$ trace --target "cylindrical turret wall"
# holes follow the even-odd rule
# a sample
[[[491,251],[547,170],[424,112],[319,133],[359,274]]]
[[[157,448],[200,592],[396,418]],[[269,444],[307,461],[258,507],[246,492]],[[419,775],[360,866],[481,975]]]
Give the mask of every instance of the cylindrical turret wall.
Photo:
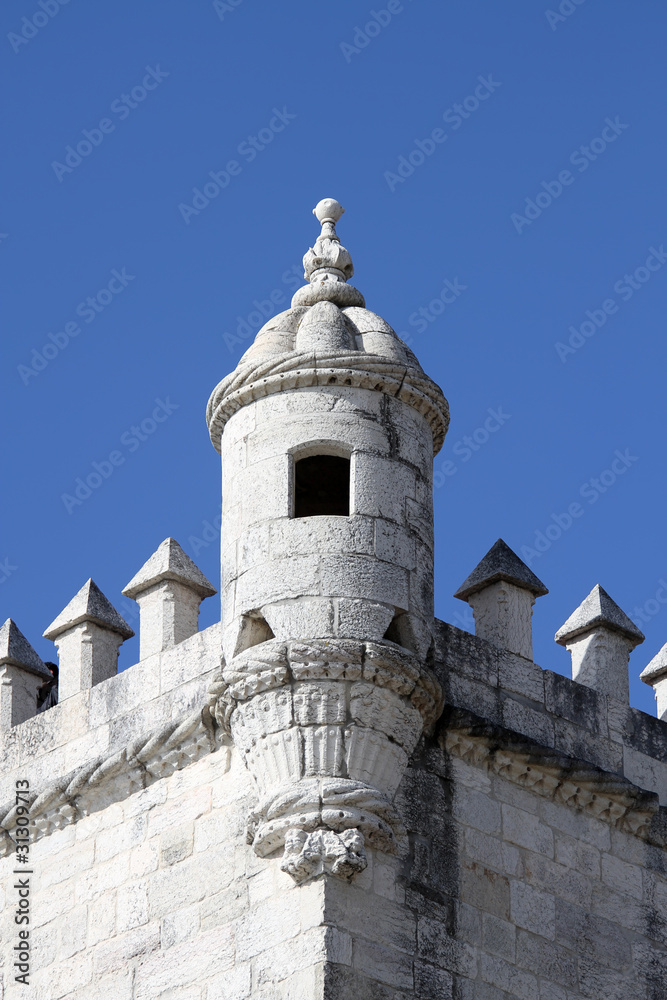
[[[433,521],[432,496],[433,432],[425,418],[410,405],[385,392],[342,384],[340,376],[335,384],[288,389],[247,403],[227,421],[222,438],[223,498],[222,539],[222,611],[224,652],[227,662],[240,651],[273,635],[280,639],[343,637],[370,640],[386,637],[424,657],[430,644],[433,612]],[[316,488],[315,507],[304,500],[299,461],[325,455],[337,457],[339,462],[315,464]],[[326,510],[328,495],[340,507],[341,489],[346,490],[347,459],[349,463],[349,513],[308,513],[308,509]]]

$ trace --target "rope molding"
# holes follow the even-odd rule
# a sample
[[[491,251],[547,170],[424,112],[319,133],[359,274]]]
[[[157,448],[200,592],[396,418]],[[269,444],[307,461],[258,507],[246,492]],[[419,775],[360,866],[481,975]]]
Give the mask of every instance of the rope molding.
[[[440,747],[448,753],[464,761],[481,767],[520,786],[630,833],[656,846],[667,847],[667,809],[660,807],[657,794],[640,788],[622,776],[610,774],[593,765],[574,760],[556,750],[533,744],[518,734],[492,725],[463,710],[450,710],[447,720],[442,720],[439,735]]]
[[[157,732],[141,735],[120,751],[100,756],[60,778],[39,793],[30,793],[28,800],[32,824],[31,842],[118,801],[218,749],[223,743],[216,738],[216,724],[207,706],[162,726]],[[17,824],[18,807],[13,803],[0,808],[0,857],[13,852],[16,844],[11,835]],[[100,803],[93,802],[91,793],[114,782],[108,793]]]

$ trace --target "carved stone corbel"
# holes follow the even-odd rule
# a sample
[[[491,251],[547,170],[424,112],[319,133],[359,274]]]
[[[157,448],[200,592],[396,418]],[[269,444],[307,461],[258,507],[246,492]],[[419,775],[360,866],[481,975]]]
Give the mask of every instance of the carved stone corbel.
[[[327,873],[350,879],[366,867],[365,844],[393,854],[403,831],[392,801],[411,754],[424,730],[431,730],[442,709],[442,692],[436,679],[410,652],[391,642],[334,639],[301,641],[270,640],[242,652],[223,668],[222,675],[209,689],[210,705],[218,723],[228,731],[256,781],[260,800],[248,823],[248,837],[258,855],[266,856],[284,847],[282,867],[299,883]]]

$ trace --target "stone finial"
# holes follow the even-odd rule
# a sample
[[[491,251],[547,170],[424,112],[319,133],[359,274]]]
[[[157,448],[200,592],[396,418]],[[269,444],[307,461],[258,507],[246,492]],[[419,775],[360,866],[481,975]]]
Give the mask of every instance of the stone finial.
[[[653,658],[645,668],[640,675],[640,679],[653,688],[657,704],[657,717],[667,721],[667,642]]]
[[[53,640],[57,646],[59,659],[59,698],[60,702],[117,674],[118,649],[124,640],[134,635],[133,631],[90,578],[52,623],[44,633],[44,637]]]
[[[470,604],[474,614],[476,635],[499,647],[532,660],[532,608],[536,598],[548,593],[547,588],[502,539],[498,540],[456,592],[454,596]]]
[[[199,605],[204,598],[214,595],[217,591],[175,540],[169,536],[160,545],[123,590],[123,594],[136,600],[140,608],[140,659],[171,648],[198,632]]]
[[[598,583],[556,634],[555,641],[568,649],[572,658],[572,676],[574,680],[619,700],[629,701],[628,661],[631,650],[645,639],[643,634]]]
[[[303,259],[304,278],[310,283],[296,291],[292,301],[292,307],[313,305],[320,301],[329,301],[340,307],[357,306],[363,307],[365,303],[364,298],[358,290],[347,284],[348,279],[352,277],[354,269],[351,257],[346,248],[341,245],[335,226],[345,210],[335,199],[327,198],[321,200],[312,211],[322,226],[321,232],[314,246],[308,250]]]
[[[51,679],[51,673],[12,619],[8,618],[0,629],[0,730],[4,731],[27,720],[37,713],[37,691],[44,682]]]

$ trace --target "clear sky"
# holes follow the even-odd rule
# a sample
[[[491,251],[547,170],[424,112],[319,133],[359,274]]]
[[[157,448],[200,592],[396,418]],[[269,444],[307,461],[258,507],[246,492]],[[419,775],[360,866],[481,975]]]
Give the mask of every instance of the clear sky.
[[[322,196],[336,197],[347,210],[337,229],[356,266],[353,282],[412,347],[450,401],[453,422],[443,451],[436,457],[436,615],[470,629],[468,607],[450,596],[499,536],[520,553],[551,591],[535,604],[535,660],[566,674],[570,657],[552,641],[556,630],[598,581],[639,624],[648,638],[631,656],[631,703],[654,714],[654,696],[637,675],[667,639],[667,522],[665,516],[665,315],[667,304],[664,45],[667,16],[664,0],[499,3],[495,0],[385,0],[323,4],[261,0],[105,0],[6,0],[0,14],[0,62],[6,96],[0,248],[4,273],[4,512],[0,545],[2,619],[11,616],[45,660],[55,653],[41,633],[90,575],[137,630],[136,606],[119,592],[164,537],[174,535],[212,581],[218,581],[219,460],[208,439],[203,413],[211,389],[232,369],[267,314],[285,308],[297,284],[301,257],[318,233],[310,210]],[[217,597],[202,604],[202,627],[219,617]],[[120,650],[123,668],[138,659],[137,637]],[[90,495],[76,485],[92,475]]]

